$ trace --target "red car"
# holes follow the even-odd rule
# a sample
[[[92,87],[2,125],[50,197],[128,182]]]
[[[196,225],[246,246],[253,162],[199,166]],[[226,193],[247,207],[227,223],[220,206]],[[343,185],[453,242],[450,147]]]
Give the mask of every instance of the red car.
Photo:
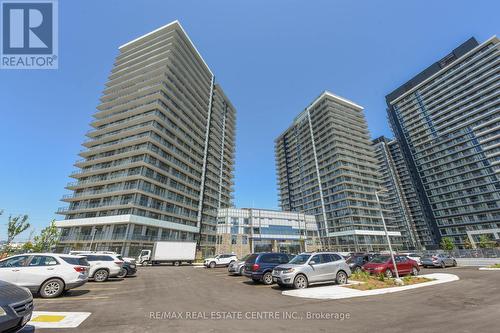
[[[379,275],[380,274],[384,274],[386,277],[391,278],[395,276],[395,272],[393,263],[390,255],[380,255],[375,257],[369,262],[363,265],[363,270],[371,274]],[[394,257],[398,271],[400,276],[411,274],[415,276],[418,275],[420,269],[417,262],[405,256],[395,255]]]

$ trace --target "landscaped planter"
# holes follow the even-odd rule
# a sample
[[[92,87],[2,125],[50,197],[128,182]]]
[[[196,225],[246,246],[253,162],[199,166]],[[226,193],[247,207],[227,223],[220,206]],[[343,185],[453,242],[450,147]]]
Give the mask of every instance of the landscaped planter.
[[[369,290],[360,290],[354,289],[348,285],[334,285],[311,287],[304,289],[287,290],[282,292],[283,295],[305,298],[320,299],[342,299],[355,297],[372,296],[382,294],[398,292],[435,285],[459,280],[459,277],[453,274],[443,273],[433,273],[420,276],[432,280],[430,281],[409,285],[389,287]],[[358,284],[361,282],[350,281],[350,285]]]

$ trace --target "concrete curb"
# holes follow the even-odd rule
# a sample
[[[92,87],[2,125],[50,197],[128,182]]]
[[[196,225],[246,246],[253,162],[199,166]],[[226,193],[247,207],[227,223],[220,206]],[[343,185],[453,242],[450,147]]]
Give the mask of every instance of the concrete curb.
[[[305,289],[283,291],[282,295],[305,298],[322,299],[343,299],[347,298],[369,296],[391,293],[408,290],[434,285],[460,280],[459,277],[453,274],[443,273],[433,273],[420,276],[433,279],[435,280],[413,285],[412,285],[364,291],[357,290],[336,285],[332,286],[318,287],[313,287]]]
[[[483,267],[481,267],[477,269],[479,270],[494,271],[500,271],[500,268]]]

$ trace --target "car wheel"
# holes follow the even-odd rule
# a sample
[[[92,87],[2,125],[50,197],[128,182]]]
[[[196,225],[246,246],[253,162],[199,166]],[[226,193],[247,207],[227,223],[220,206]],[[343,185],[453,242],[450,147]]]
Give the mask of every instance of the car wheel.
[[[172,265],[177,267],[180,266],[180,262],[178,261],[174,261],[172,264]]]
[[[346,284],[348,279],[347,274],[343,271],[339,271],[336,276],[336,283],[340,285],[341,284]]]
[[[119,278],[125,278],[128,274],[128,270],[126,268],[122,268],[120,271],[120,273],[116,276]]]
[[[95,282],[105,282],[108,278],[109,274],[107,270],[104,269],[100,269],[95,272],[93,277]]]
[[[308,287],[308,281],[306,277],[302,274],[300,274],[295,277],[293,285],[294,285],[294,288],[299,289],[304,289]]]
[[[388,269],[385,271],[385,275],[387,278],[391,278],[393,277],[393,273],[392,270]]]
[[[41,285],[39,293],[42,298],[53,298],[57,297],[63,293],[64,289],[64,282],[58,279],[50,279]]]
[[[243,275],[244,273],[244,266],[242,266],[239,270],[239,275]]]
[[[268,272],[263,275],[262,280],[265,285],[271,285],[273,283],[272,274],[271,272]]]
[[[457,263],[455,259],[453,262],[453,267],[456,267],[457,265]]]
[[[418,276],[419,272],[417,268],[415,267],[413,267],[412,270],[411,274],[414,276]]]
[[[149,263],[147,260],[142,262],[142,266],[147,266]]]
[[[216,267],[216,263],[212,261],[211,263],[210,261],[209,267],[211,268],[215,268]]]
[[[228,267],[235,262],[233,259],[232,262],[231,260],[227,266]]]
[[[444,261],[442,261],[441,264],[441,268],[446,268],[446,265]]]

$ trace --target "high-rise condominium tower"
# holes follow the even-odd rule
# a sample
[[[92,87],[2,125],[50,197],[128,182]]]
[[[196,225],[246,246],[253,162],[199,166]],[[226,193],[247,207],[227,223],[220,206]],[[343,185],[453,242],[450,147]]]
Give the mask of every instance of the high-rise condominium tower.
[[[390,140],[383,136],[373,140],[377,159],[379,163],[379,170],[382,177],[383,187],[388,190],[385,194],[387,214],[387,223],[396,227],[402,234],[403,249],[414,250],[422,248],[419,235],[428,233],[426,227],[422,228],[422,216],[420,204],[415,198],[415,188],[412,182],[405,162],[402,157],[400,148],[396,139]]]
[[[464,246],[467,239],[474,241],[483,233],[496,238],[500,233],[500,88],[500,44],[498,38],[493,37],[479,45],[473,37],[455,49],[449,54],[426,69],[386,97],[390,122],[417,188],[417,193],[427,215],[429,235],[428,241],[437,247],[442,237],[451,237],[458,246]]]
[[[375,193],[381,189],[381,181],[374,150],[371,143],[362,107],[352,102],[328,92],[324,92],[308,107],[296,117],[292,125],[275,140],[276,163],[280,198],[280,205],[283,210],[301,212],[316,216],[324,248],[342,251],[381,250],[388,249],[383,227],[380,208],[377,203]],[[401,247],[400,233],[388,225],[395,247]]]
[[[199,255],[213,253],[216,239],[217,209],[231,206],[235,135],[235,110],[219,85],[215,83],[215,77],[179,23],[175,21],[121,46],[93,121],[80,155],[83,159],[74,164],[80,169],[70,175],[77,180],[66,185],[73,193],[62,198],[70,205],[57,211],[66,218],[56,224],[63,230],[59,250],[78,249],[90,249],[113,250],[134,256],[142,248],[150,248],[155,240],[196,240],[199,244]]]

